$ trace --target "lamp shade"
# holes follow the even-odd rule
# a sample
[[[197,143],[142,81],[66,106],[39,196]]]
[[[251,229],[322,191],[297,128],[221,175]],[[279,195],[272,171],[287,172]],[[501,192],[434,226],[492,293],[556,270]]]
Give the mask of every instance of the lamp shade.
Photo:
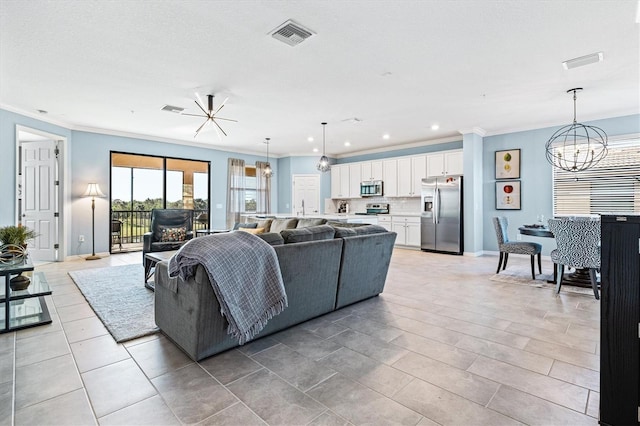
[[[99,184],[95,183],[89,183],[87,189],[83,195],[83,197],[105,197],[105,195],[100,189]]]

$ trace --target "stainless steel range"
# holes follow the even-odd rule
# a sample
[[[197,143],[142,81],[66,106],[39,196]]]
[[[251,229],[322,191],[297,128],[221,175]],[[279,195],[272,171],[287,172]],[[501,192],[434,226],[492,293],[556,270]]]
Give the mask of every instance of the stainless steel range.
[[[370,215],[385,214],[389,214],[389,203],[366,203],[366,212],[360,212],[354,213],[357,215]]]

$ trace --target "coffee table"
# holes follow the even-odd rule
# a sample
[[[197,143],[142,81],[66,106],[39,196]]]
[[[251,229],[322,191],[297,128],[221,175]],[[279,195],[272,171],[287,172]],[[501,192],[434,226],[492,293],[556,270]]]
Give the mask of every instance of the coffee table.
[[[34,271],[34,267],[28,256],[19,262],[8,264],[0,264],[0,277],[4,277],[5,283],[4,288],[0,296],[0,312],[2,313],[0,321],[0,333],[6,333],[12,331],[44,324],[48,324],[52,322],[44,296],[53,294],[42,272],[36,272],[31,275],[29,286],[23,289],[13,289],[10,283],[12,277],[17,277],[26,272]]]
[[[177,251],[176,249],[172,251],[152,252],[145,254],[145,280],[144,278],[145,287],[153,291],[155,291],[154,285],[148,282],[149,278],[155,273],[155,266],[160,262],[165,260],[169,260]]]

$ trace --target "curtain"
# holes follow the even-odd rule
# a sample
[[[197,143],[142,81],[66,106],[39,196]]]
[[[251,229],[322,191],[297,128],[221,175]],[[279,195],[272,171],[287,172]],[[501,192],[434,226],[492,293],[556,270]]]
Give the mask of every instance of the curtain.
[[[245,205],[245,161],[240,159],[228,158],[228,186],[227,208],[226,221],[227,229],[232,229],[236,222],[240,222],[240,214],[244,211]]]
[[[271,178],[264,177],[263,172],[268,163],[266,162],[256,161],[256,167],[256,214],[267,214],[271,213],[270,195],[271,193]]]

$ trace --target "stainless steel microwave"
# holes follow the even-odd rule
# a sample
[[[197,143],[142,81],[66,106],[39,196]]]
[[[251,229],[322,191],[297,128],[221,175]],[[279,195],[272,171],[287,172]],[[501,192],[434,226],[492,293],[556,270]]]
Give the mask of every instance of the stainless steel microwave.
[[[374,181],[367,181],[361,182],[360,189],[360,196],[363,197],[383,196],[383,182],[379,180]]]

